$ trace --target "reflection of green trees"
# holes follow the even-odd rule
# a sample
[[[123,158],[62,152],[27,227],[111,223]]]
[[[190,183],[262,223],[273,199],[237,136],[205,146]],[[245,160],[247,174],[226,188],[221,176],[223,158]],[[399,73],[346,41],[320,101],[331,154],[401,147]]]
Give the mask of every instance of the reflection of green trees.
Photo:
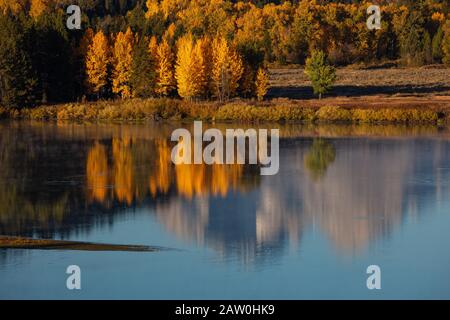
[[[32,229],[30,226],[37,224],[42,227],[48,227],[59,224],[63,221],[68,203],[68,193],[64,194],[60,197],[51,201],[44,200],[40,200],[33,202],[26,198],[26,196],[20,193],[16,185],[9,189],[0,188],[0,234],[5,234],[12,235],[26,233]]]
[[[319,138],[314,140],[311,148],[306,155],[304,159],[304,163],[306,168],[311,174],[313,180],[317,180],[321,178],[325,174],[327,169],[330,164],[334,162],[336,154],[334,146],[328,142],[324,140]]]
[[[8,130],[1,128],[0,142],[0,234],[14,235],[31,232],[33,224],[47,227],[58,224],[63,220],[69,200],[68,191],[54,186],[51,191],[34,188],[36,182],[50,180],[51,171],[39,169],[36,164],[54,161],[47,153],[43,155],[43,150],[48,150],[42,145],[33,144],[30,133],[17,134],[16,128]]]

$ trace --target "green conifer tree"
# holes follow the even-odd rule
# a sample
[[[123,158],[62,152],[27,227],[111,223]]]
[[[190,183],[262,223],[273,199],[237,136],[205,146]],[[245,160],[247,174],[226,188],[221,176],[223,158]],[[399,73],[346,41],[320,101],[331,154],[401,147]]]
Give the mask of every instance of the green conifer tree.
[[[33,71],[30,56],[26,49],[24,38],[24,28],[18,20],[5,15],[0,15],[0,104],[4,106],[20,108],[34,105],[36,101],[35,97],[37,81],[36,75]]]
[[[145,37],[141,37],[138,41],[133,51],[133,60],[132,64],[130,82],[132,89],[134,97],[149,97],[155,95],[155,82],[156,78],[155,65],[156,63],[149,53],[148,48],[149,40]]]

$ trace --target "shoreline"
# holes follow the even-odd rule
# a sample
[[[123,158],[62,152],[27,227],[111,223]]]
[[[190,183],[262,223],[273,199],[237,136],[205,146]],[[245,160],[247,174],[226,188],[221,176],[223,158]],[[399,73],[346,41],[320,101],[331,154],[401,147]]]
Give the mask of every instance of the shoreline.
[[[263,122],[348,123],[415,123],[444,124],[450,122],[450,96],[406,97],[391,97],[370,96],[354,98],[342,97],[321,99],[299,100],[281,98],[260,102],[253,100],[236,99],[221,103],[212,101],[200,101],[194,102],[177,99],[161,98],[114,100],[103,100],[94,102],[78,103],[68,103],[56,105],[48,105],[25,109],[14,109],[0,107],[0,119],[53,120],[86,121],[120,121],[201,120],[207,122],[226,121],[252,123]]]
[[[161,251],[163,248],[141,245],[122,245],[118,244],[96,243],[64,240],[44,239],[37,239],[24,237],[8,236],[4,236],[0,235],[0,249],[27,249],[50,250],[64,250],[87,251],[115,251],[138,252],[154,252]]]

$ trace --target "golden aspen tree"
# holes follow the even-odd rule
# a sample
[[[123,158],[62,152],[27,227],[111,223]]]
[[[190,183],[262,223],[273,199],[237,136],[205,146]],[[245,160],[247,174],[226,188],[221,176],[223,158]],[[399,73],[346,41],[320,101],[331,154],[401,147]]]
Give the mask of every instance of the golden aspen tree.
[[[163,40],[158,47],[157,52],[157,71],[156,69],[157,76],[156,93],[162,96],[168,96],[174,88],[175,81],[174,80],[174,70],[173,55],[172,50],[170,46],[166,40]]]
[[[207,66],[206,55],[205,57],[206,51],[203,50],[207,47],[207,44],[205,38],[203,38],[196,41],[193,52],[194,73],[192,77],[196,87],[196,96],[200,97],[206,95],[208,87],[208,81]]]
[[[26,0],[0,0],[0,9],[3,14],[5,14],[8,12],[10,12],[16,15],[20,13],[21,12],[26,12],[26,8],[28,7],[28,1]]]
[[[201,96],[204,91],[205,85],[205,68],[201,53],[201,46],[195,43],[191,34],[188,34],[180,39],[178,43],[178,49],[175,76],[177,83],[178,93],[182,98],[190,99]]]
[[[148,20],[152,18],[159,14],[166,20],[170,17],[176,17],[177,13],[181,8],[186,7],[189,2],[188,0],[147,0],[146,3],[147,10],[145,16]]]
[[[0,11],[2,14],[6,14],[8,11],[9,3],[5,0],[0,0]]]
[[[213,51],[213,64],[212,77],[214,85],[215,93],[216,97],[220,100],[224,100],[225,96],[226,86],[228,82],[228,68],[227,63],[228,47],[225,38],[215,38],[212,45]]]
[[[147,12],[145,13],[145,17],[147,18],[151,18],[155,16],[159,13],[159,7],[158,0],[147,0],[146,2]]]
[[[157,55],[158,45],[157,38],[154,36],[153,35],[150,39],[148,47],[148,51],[152,60],[156,61],[157,59]]]
[[[236,18],[236,23],[237,29],[234,38],[234,42],[241,47],[250,47],[256,52],[260,52],[264,54],[266,50],[264,43],[268,27],[265,22],[265,18],[262,10],[251,3],[248,4],[249,7],[241,14],[243,15]]]
[[[193,68],[192,63],[192,59],[193,43],[192,37],[185,36],[185,37],[180,38],[177,44],[178,47],[177,56],[175,76],[177,83],[178,94],[184,98],[191,98],[193,95],[193,91],[192,84],[190,80],[191,72]]]
[[[156,92],[156,85],[158,82],[158,74],[157,70],[158,64],[158,42],[156,37],[152,36],[149,41],[148,46],[148,52],[152,66],[152,70],[154,74],[154,77],[152,87],[151,85],[153,94],[157,93]]]
[[[239,84],[239,80],[241,79],[244,69],[242,59],[235,49],[230,46],[225,38],[221,37],[213,39],[212,50],[213,63],[212,72],[212,78],[215,90],[216,97],[222,101],[227,99],[236,94]]]
[[[267,93],[269,88],[269,78],[267,73],[265,69],[261,68],[259,68],[256,78],[256,91],[257,97],[259,101],[262,101]]]
[[[205,97],[208,92],[209,79],[210,61],[207,60],[211,58],[210,57],[209,43],[208,38],[204,37],[197,40],[194,47],[193,54],[194,71],[193,78],[196,88],[196,97]]]
[[[165,19],[173,18],[177,17],[179,12],[184,9],[192,3],[194,1],[188,0],[160,0],[159,8]]]
[[[31,2],[29,14],[32,18],[37,18],[47,11],[49,10],[50,4],[51,1],[47,0],[31,0]]]
[[[110,65],[110,49],[108,39],[101,30],[94,35],[92,42],[93,43],[89,46],[86,58],[86,73],[87,77],[86,81],[89,92],[99,95],[104,92],[107,87],[108,83],[108,72]]]
[[[113,54],[114,69],[112,82],[113,86],[112,89],[114,93],[120,94],[122,98],[127,98],[131,97],[131,91],[130,80],[132,69],[133,55],[132,57],[133,51],[134,35],[129,27],[125,33],[119,32],[114,43]]]
[[[234,47],[229,47],[229,69],[230,77],[229,92],[229,96],[233,96],[236,95],[238,87],[239,87],[239,82],[242,76],[244,70],[243,66],[243,62],[242,58]]]
[[[171,23],[165,32],[164,31],[163,39],[167,40],[170,44],[173,44],[175,36],[176,30],[177,32],[177,26],[174,24],[176,23]]]

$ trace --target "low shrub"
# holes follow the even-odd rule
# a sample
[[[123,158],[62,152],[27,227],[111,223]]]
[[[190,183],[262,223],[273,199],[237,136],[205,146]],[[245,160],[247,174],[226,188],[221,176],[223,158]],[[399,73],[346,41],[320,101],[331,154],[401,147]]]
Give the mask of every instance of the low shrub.
[[[350,110],[339,107],[329,106],[325,106],[321,108],[316,112],[316,116],[319,121],[352,121],[352,113]]]
[[[54,106],[42,106],[30,109],[13,109],[0,107],[0,118],[21,119],[93,121],[102,120],[124,121],[167,120],[174,120],[191,119],[189,120],[260,122],[264,121],[341,122],[368,123],[388,122],[397,123],[419,122],[436,123],[450,120],[450,116],[445,112],[440,112],[432,110],[418,109],[382,108],[384,109],[357,108],[353,109],[336,106],[324,106],[318,109],[300,106],[293,101],[285,100],[279,100],[270,102],[258,103],[250,100],[246,101],[238,100],[222,104],[207,101],[197,102],[163,98],[155,99],[138,99],[107,101],[100,101],[93,103],[71,103]]]

